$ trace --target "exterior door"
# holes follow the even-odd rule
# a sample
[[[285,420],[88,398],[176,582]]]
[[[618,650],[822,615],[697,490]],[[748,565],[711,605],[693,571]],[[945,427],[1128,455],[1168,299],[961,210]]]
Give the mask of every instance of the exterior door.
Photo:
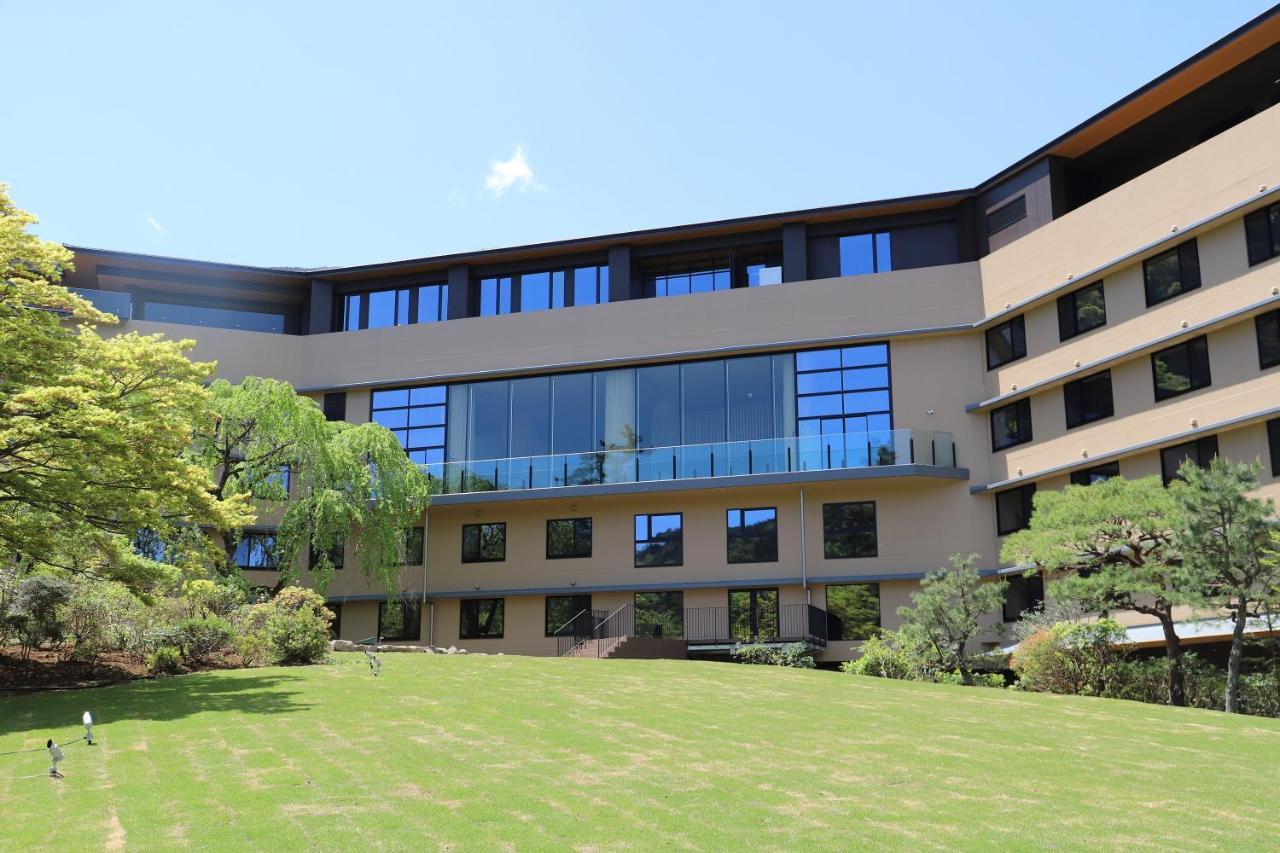
[[[729,618],[731,639],[737,642],[764,642],[778,639],[779,629],[778,592],[777,588],[764,589],[734,590],[729,591]]]

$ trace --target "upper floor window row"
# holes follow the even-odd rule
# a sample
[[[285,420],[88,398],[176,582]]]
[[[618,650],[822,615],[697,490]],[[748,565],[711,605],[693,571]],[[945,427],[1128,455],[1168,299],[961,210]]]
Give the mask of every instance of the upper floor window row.
[[[473,313],[478,316],[491,316],[515,313],[527,313],[573,306],[606,303],[609,297],[609,269],[607,265],[589,265],[498,276],[483,277],[477,280],[474,295]]]
[[[893,269],[892,254],[892,241],[890,232],[877,232],[842,236],[839,240],[840,276],[850,276],[889,271]]]
[[[664,297],[723,291],[736,288],[770,286],[782,283],[782,258],[780,249],[773,247],[758,247],[729,252],[686,256],[670,259],[659,259],[644,265],[641,272],[644,295],[648,297]]]
[[[1253,266],[1280,255],[1280,203],[1275,203],[1261,210],[1256,211],[1244,217],[1249,266]]]
[[[344,294],[342,298],[341,330],[348,331],[441,321],[447,319],[448,285],[443,283],[433,283],[406,287]]]

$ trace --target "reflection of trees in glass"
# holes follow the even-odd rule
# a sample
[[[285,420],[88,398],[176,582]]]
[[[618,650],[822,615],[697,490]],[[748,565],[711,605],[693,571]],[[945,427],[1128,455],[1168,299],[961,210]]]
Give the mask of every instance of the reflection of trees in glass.
[[[877,552],[877,543],[875,523],[875,502],[857,502],[853,503],[823,504],[824,557],[831,558],[875,557]]]
[[[504,633],[504,600],[499,598],[492,599],[472,599],[461,601],[460,638],[501,638]]]
[[[547,521],[547,541],[546,554],[548,558],[590,557],[592,552],[592,518],[578,518],[576,519],[556,519]]]
[[[683,592],[667,592],[639,593],[635,594],[635,632],[638,637],[682,638],[684,633]]]
[[[734,590],[729,593],[729,607],[730,638],[736,642],[749,642],[775,640],[779,638],[778,611],[778,594],[776,589],[765,589],[761,590]]]
[[[613,451],[636,450],[642,439],[633,426],[627,424],[620,427],[620,441],[607,441],[602,438],[599,442],[599,450],[576,455],[582,460],[568,475],[568,484],[578,485],[628,481],[634,478],[619,476],[619,472],[631,463],[634,457],[629,454],[617,453]]]
[[[1156,356],[1154,362],[1156,377],[1156,386],[1163,391],[1171,393],[1177,393],[1189,390],[1191,385],[1190,371],[1186,369],[1186,365],[1171,364],[1171,362],[1181,361],[1181,359],[1172,359],[1166,356]],[[1184,370],[1181,373],[1177,372],[1180,366]]]
[[[546,598],[545,633],[550,636],[555,634],[558,630],[584,611],[590,611],[591,603],[591,595],[570,595],[566,596],[550,596]]]
[[[467,562],[492,561],[500,561],[505,559],[505,549],[506,527],[505,523],[487,523],[463,525],[463,560]]]
[[[866,640],[880,631],[880,608],[879,587],[877,583],[827,585],[826,596],[830,640]]]
[[[1096,287],[1091,286],[1079,292],[1076,296],[1075,304],[1077,317],[1077,326],[1080,331],[1091,329],[1104,323],[1106,319],[1104,293],[1100,285]]]
[[[772,562],[778,559],[776,510],[728,510],[728,563]]]

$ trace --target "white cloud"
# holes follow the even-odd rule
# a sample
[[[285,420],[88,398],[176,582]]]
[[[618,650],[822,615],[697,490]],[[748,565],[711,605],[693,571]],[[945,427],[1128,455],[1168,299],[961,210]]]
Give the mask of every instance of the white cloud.
[[[147,216],[146,221],[157,234],[164,234],[164,226],[151,216]]]
[[[484,181],[484,189],[496,198],[500,197],[513,187],[524,193],[531,189],[547,192],[547,187],[537,182],[533,171],[526,159],[523,145],[517,145],[511,158],[504,161],[497,160],[491,161],[489,172]]]

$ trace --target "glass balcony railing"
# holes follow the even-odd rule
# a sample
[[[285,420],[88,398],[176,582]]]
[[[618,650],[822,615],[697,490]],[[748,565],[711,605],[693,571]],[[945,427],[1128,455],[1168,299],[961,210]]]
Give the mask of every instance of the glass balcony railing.
[[[435,463],[422,466],[445,494],[550,488],[568,486],[657,482],[687,479],[914,465],[955,467],[954,439],[951,433],[923,430],[901,429],[896,430],[645,448],[631,448],[498,459]]]
[[[130,293],[83,288],[69,288],[69,290],[87,300],[100,310],[114,315],[122,322],[130,320],[132,315],[132,297]]]

